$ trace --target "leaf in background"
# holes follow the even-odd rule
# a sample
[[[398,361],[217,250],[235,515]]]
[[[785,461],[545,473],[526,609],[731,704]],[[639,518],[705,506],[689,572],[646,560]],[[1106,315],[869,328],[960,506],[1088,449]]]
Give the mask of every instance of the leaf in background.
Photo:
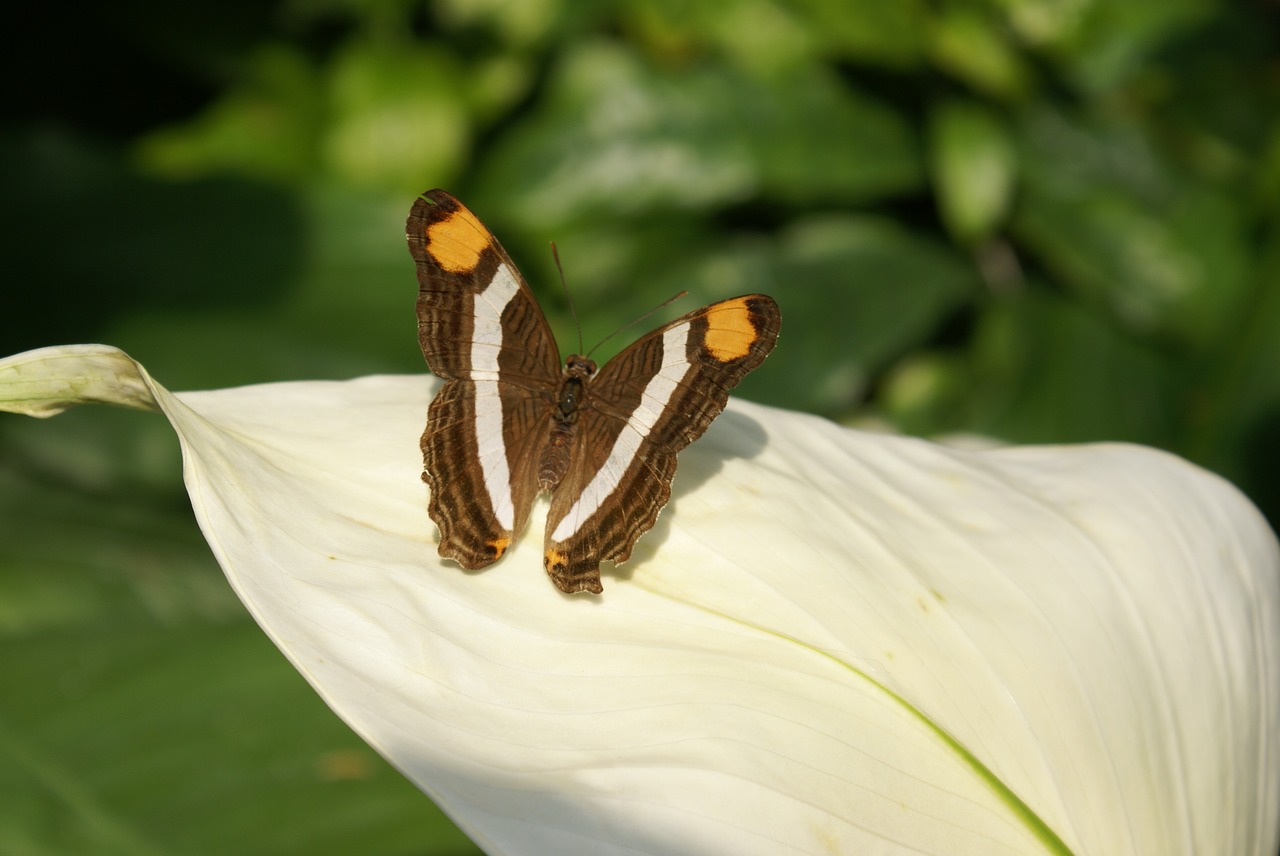
[[[482,573],[466,574],[434,557],[416,443],[432,384],[420,377],[284,384],[173,395],[116,350],[82,346],[22,354],[0,363],[1,398],[13,409],[45,414],[67,403],[66,389],[101,386],[109,375],[149,388],[183,441],[186,479],[197,518],[235,590],[269,635],[339,714],[445,808],[490,853],[559,853],[593,849],[694,853],[863,851],[964,854],[1055,852],[1272,854],[1280,836],[1279,706],[1280,550],[1258,513],[1228,484],[1163,453],[1116,445],[965,452],[908,439],[859,434],[811,417],[737,403],[683,457],[672,506],[600,600],[560,596],[540,572],[541,541],[527,536],[500,563]]]
[[[1129,82],[1150,58],[1175,39],[1210,17],[1220,3],[1215,0],[1128,0],[1122,3],[1091,0],[1084,5],[1079,28],[1069,44],[1061,45],[1058,57],[1067,73],[1078,86],[1096,92],[1107,92]]]
[[[865,204],[889,196],[905,194],[922,187],[925,177],[922,148],[913,128],[899,113],[835,74],[820,67],[810,67],[769,81],[766,89],[754,91],[747,80],[734,85],[736,108],[747,123],[738,133],[752,142],[765,196],[796,205],[810,205],[826,203]]]
[[[0,438],[0,639],[15,641],[75,632],[77,628],[149,622],[173,625],[191,621],[225,621],[241,614],[200,543],[199,533],[190,524],[190,503],[176,485],[180,472],[172,435],[152,428],[159,420],[120,410],[101,413],[102,419],[69,418],[52,424],[6,421]]]
[[[282,856],[304,852],[366,856],[412,853],[445,856],[478,852],[455,827],[384,761],[329,712],[238,606],[234,619],[211,620],[191,612],[174,625],[140,613],[135,602],[130,612],[63,628],[8,634],[0,642],[7,691],[0,701],[0,827],[7,852],[46,856],[70,853],[120,854],[270,854]],[[205,578],[228,601],[226,587],[203,544],[199,545]],[[115,570],[136,573],[142,568],[117,555]],[[77,527],[64,518],[55,537],[65,537]]]
[[[1097,0],[995,0],[993,5],[1005,11],[1008,23],[1018,37],[1033,46],[1041,48],[1053,48],[1063,43],[1068,43],[1077,35],[1085,10]]]
[[[513,222],[542,227],[603,214],[623,215],[683,208],[702,209],[731,205],[760,193],[791,201],[866,200],[920,186],[923,176],[918,146],[905,120],[816,67],[778,75],[755,75],[703,62],[677,72],[660,69],[615,46],[597,40],[568,52],[547,86],[546,101],[501,142],[485,166],[474,199],[479,207],[505,208]]]
[[[225,91],[198,115],[186,121],[149,131],[135,141],[135,156],[143,171],[173,179],[187,179],[223,173],[291,183],[302,181],[320,171],[319,138],[325,119],[326,107],[321,74],[298,47],[279,44],[262,45],[243,65],[237,85]]]
[[[425,370],[413,332],[417,289],[412,262],[404,244],[404,216],[412,199],[338,184],[294,197],[302,240],[297,268],[277,297],[255,311],[193,312],[135,311],[106,327],[99,338],[128,344],[132,352],[146,355],[181,387],[194,388],[247,383],[256,378],[291,379],[326,375],[340,378],[380,372]],[[282,284],[270,281],[269,272],[249,269],[238,287],[267,291]],[[258,212],[247,207],[238,213],[252,222]]]
[[[887,3],[876,0],[795,0],[791,4],[800,11],[822,53],[832,53],[839,58],[878,64],[900,69],[909,69],[918,65],[923,53],[923,34],[927,31],[930,11],[925,3],[915,0]]]
[[[1033,73],[1004,24],[989,9],[975,5],[951,3],[937,11],[932,22],[929,48],[932,59],[939,67],[973,87],[1000,100],[1017,100],[1026,96],[1034,83]]]
[[[243,71],[239,82],[193,120],[150,132],[137,143],[137,156],[144,169],[173,179],[228,173],[293,184],[308,184],[322,177],[350,186],[409,194],[420,192],[424,183],[447,184],[455,178],[467,156],[472,134],[471,97],[500,102],[522,86],[496,64],[483,65],[486,74],[474,80],[458,67],[449,52],[351,38],[321,67],[314,67],[298,48],[276,45],[261,49]]]
[[[1224,462],[1223,474],[1242,488],[1261,508],[1273,511],[1272,526],[1280,530],[1280,482],[1274,476],[1280,469],[1280,392],[1280,336],[1275,335],[1280,326],[1280,261],[1280,219],[1276,219],[1262,239],[1265,248],[1257,272],[1253,299],[1248,306],[1248,315],[1232,345],[1218,354],[1200,397],[1194,402],[1197,406],[1193,449],[1199,456]]]
[[[674,58],[724,55],[736,66],[766,73],[809,64],[815,59],[833,58],[902,69],[918,66],[922,51],[921,37],[928,20],[924,5],[914,0],[886,4],[872,0],[796,0],[785,4],[766,0],[720,0],[714,3],[689,3],[678,0],[644,0],[627,4],[624,19],[636,29],[643,45],[659,56]]]
[[[732,64],[758,72],[769,72],[809,62],[814,51],[814,36],[808,23],[793,5],[784,5],[768,0],[730,0],[713,3],[689,3],[682,0],[642,0],[626,4],[623,20],[635,33],[642,52],[661,58],[683,60],[707,54],[724,55]]]
[[[788,225],[776,239],[749,239],[692,263],[674,266],[662,277],[668,288],[686,287],[704,301],[754,291],[768,292],[779,302],[784,318],[781,345],[768,361],[769,371],[757,372],[743,381],[740,394],[805,409],[839,413],[848,411],[866,395],[869,379],[899,356],[928,339],[947,316],[973,297],[980,283],[969,263],[945,246],[919,237],[890,221],[872,216],[812,216]]]
[[[999,116],[990,109],[977,103],[952,100],[936,104],[931,115],[929,139],[931,168],[942,218],[952,235],[961,243],[974,244],[984,241],[1001,227],[1009,208],[1017,171],[1016,155],[1008,132]]]
[[[33,132],[25,136],[0,138],[0,172],[10,208],[21,213],[0,235],[0,246],[13,287],[6,290],[5,312],[0,313],[0,344],[7,351],[72,336],[92,340],[104,338],[117,320],[153,313],[192,317],[232,312],[248,315],[260,312],[289,289],[300,264],[305,241],[294,197],[278,188],[227,176],[171,184],[142,174],[106,150],[56,132]],[[229,359],[231,339],[222,358]]]
[[[894,364],[881,380],[876,402],[883,417],[887,418],[895,430],[909,435],[929,437],[953,437],[955,433],[969,428],[973,401],[975,394],[972,366],[960,355],[949,351],[914,349],[906,357]]]
[[[1029,118],[1021,161],[1025,185],[1012,228],[1048,268],[1073,290],[1110,310],[1126,326],[1142,335],[1166,338],[1197,348],[1207,347],[1229,331],[1251,295],[1249,272],[1253,261],[1246,237],[1246,225],[1228,190],[1213,187],[1192,176],[1167,170],[1135,126],[1107,124],[1097,125],[1042,111]]]
[[[1181,380],[1175,368],[1163,360],[1159,351],[1128,338],[1110,324],[1079,305],[1053,296],[1027,293],[992,303],[981,317],[974,334],[970,424],[976,431],[1014,442],[1078,442],[1105,439],[1169,445],[1184,417]]]
[[[471,137],[468,78],[456,67],[450,54],[442,50],[411,49],[376,41],[348,43],[330,67],[329,91],[331,115],[323,143],[323,162],[333,175],[356,186],[378,188],[410,194],[421,192],[424,180],[434,185],[449,184],[462,166],[467,155]]]
[[[565,26],[565,20],[588,9],[587,5],[567,3],[563,0],[440,0],[435,5],[440,16],[449,27],[463,30],[483,27],[496,34],[503,45],[509,48],[522,49],[539,44],[552,37],[565,34],[556,32],[556,24],[572,32],[572,27]],[[403,5],[412,9],[411,4]]]
[[[1049,56],[1060,67],[1060,73],[1078,87],[1091,92],[1105,92],[1125,83],[1141,65],[1175,36],[1206,18],[1217,4],[1211,0],[1130,0],[1124,3],[1115,3],[1108,0],[996,0],[1007,14],[1009,23],[1020,38]]]

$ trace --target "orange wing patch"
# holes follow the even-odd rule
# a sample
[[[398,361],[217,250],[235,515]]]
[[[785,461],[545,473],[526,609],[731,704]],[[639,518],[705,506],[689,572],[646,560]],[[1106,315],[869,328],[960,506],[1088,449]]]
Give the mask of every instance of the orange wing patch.
[[[487,230],[466,207],[460,207],[449,215],[428,225],[425,232],[427,250],[440,267],[451,273],[462,274],[474,269],[481,255],[490,244],[490,238]]]
[[[510,545],[512,539],[504,537],[488,540],[487,544],[493,551],[495,561],[502,556]]]
[[[708,325],[704,346],[713,358],[721,362],[726,362],[746,356],[754,342],[759,338],[759,333],[753,321],[746,297],[742,297],[716,305],[714,312],[708,313]]]

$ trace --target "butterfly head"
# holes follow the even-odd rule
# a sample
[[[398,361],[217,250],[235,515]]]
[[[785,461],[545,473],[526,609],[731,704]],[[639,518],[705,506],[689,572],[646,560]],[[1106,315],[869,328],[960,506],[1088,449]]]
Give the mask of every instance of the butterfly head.
[[[597,371],[597,366],[594,361],[584,356],[575,354],[568,357],[565,363],[563,374],[567,377],[576,377],[582,379],[590,378]]]

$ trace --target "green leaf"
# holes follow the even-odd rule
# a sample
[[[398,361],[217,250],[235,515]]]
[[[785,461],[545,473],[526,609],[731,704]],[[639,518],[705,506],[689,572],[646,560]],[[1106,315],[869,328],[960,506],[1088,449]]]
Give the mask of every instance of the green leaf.
[[[1228,347],[1215,352],[1197,401],[1191,445],[1198,458],[1219,462],[1219,471],[1238,485],[1269,514],[1273,527],[1280,528],[1280,484],[1273,475],[1280,471],[1280,446],[1275,441],[1280,425],[1280,373],[1275,370],[1280,363],[1280,287],[1280,218],[1273,218],[1262,240],[1265,247],[1253,284],[1253,298]]]
[[[1022,158],[1026,187],[1012,228],[1062,282],[1093,303],[1106,307],[1125,326],[1143,335],[1165,338],[1202,349],[1228,334],[1250,296],[1251,252],[1246,238],[1248,226],[1230,191],[1170,170],[1152,153],[1138,128],[1123,124],[1089,123],[1042,111],[1029,121]]]
[[[799,205],[838,201],[848,204],[859,204],[920,189],[924,180],[923,157],[920,141],[902,115],[822,68],[808,68],[798,73],[770,80],[766,90],[753,93],[735,84],[737,108],[748,121],[739,131],[744,139],[752,142],[765,195]]]
[[[1033,73],[1002,22],[985,9],[972,4],[952,3],[946,5],[936,14],[931,27],[930,52],[935,63],[946,71],[976,88],[998,98],[1010,100],[1023,98],[1033,85]]]
[[[413,193],[420,192],[427,177],[435,184],[446,183],[458,172],[467,154],[471,134],[465,77],[445,51],[403,48],[378,42],[349,43],[337,56],[330,71],[331,117],[322,146],[322,162],[337,176],[356,185]]]
[[[974,102],[948,101],[935,106],[931,116],[930,141],[930,160],[942,219],[952,234],[963,243],[978,243],[988,238],[1002,226],[1011,202],[1017,168],[1015,150],[1003,122],[993,111]]]
[[[485,166],[477,196],[481,207],[504,208],[511,218],[525,224],[555,224],[599,215],[719,207],[737,203],[760,193],[794,202],[825,200],[863,201],[919,187],[923,178],[918,146],[907,124],[889,109],[839,81],[827,71],[811,67],[784,74],[757,75],[705,62],[675,73],[641,62],[633,53],[596,41],[571,50],[549,82],[545,101],[501,142]]]
[[[9,691],[0,703],[0,832],[9,847],[28,854],[97,853],[118,854],[281,854],[322,851],[327,854],[472,853],[479,852],[401,776],[337,720],[250,620],[207,622],[189,619],[174,627],[136,619],[8,638],[0,643]],[[206,572],[218,573],[206,560]]]
[[[981,432],[1015,442],[1073,442],[1124,440],[1161,445],[1171,445],[1182,417],[1178,374],[1157,349],[1138,343],[1080,305],[1033,291],[992,304],[981,318],[975,334],[971,423]]]
[[[996,0],[1004,10],[1010,25],[1022,40],[1040,49],[1058,64],[1064,77],[1088,92],[1105,92],[1124,84],[1156,53],[1179,35],[1209,17],[1218,5],[1214,0],[1129,0],[1120,4],[1103,0]]]
[[[228,172],[300,184],[323,176],[353,185],[410,194],[422,191],[424,182],[446,183],[461,170],[471,141],[471,97],[499,102],[520,88],[518,68],[488,65],[474,81],[461,71],[448,52],[377,41],[352,40],[342,45],[326,65],[316,69],[295,48],[276,46],[263,49],[253,60],[238,86],[228,90],[195,120],[148,133],[137,144],[138,159],[145,169],[164,176],[182,178]]]
[[[760,72],[779,70],[810,62],[815,50],[815,36],[805,15],[794,7],[766,0],[715,0],[711,2],[689,3],[682,0],[637,0],[626,5],[625,20],[636,32],[644,52],[667,57],[688,57],[706,52],[723,53],[734,65]]]
[[[143,133],[135,143],[136,158],[144,171],[160,176],[181,179],[228,173],[280,181],[299,182],[319,171],[319,139],[325,119],[326,100],[320,73],[298,48],[274,43],[258,49],[246,63],[237,86],[228,89],[194,119]]]
[[[1108,91],[1128,82],[1161,49],[1211,16],[1220,4],[1214,0],[1130,0],[1120,3],[1093,0],[1085,4],[1078,30],[1061,55],[1068,72],[1079,85],[1096,92]]]
[[[742,396],[827,412],[846,412],[864,398],[871,378],[899,355],[927,340],[944,318],[973,295],[979,284],[971,265],[944,246],[911,233],[890,221],[871,216],[812,216],[787,225],[776,238],[746,238],[669,266],[655,277],[661,294],[686,287],[702,302],[758,290],[773,295],[782,309],[783,321],[780,344],[763,369],[746,378],[739,389]]]
[[[641,0],[627,4],[626,20],[638,28],[642,41],[658,54],[676,57],[723,52],[737,65],[759,71],[778,70],[811,64],[816,59],[829,57],[901,69],[918,66],[928,19],[924,4],[916,0],[885,3],[874,0],[794,0],[785,4],[764,0],[713,0],[693,4],[678,0]]]
[[[289,290],[301,262],[304,239],[298,201],[282,188],[228,175],[174,183],[142,174],[109,152],[59,133],[36,133],[0,141],[0,179],[4,180],[10,204],[23,215],[0,235],[0,248],[15,286],[11,310],[0,314],[0,339],[10,346],[33,346],[72,337],[101,341],[119,320],[167,314],[170,319],[234,313],[241,319],[264,311]],[[208,363],[207,356],[198,356],[191,364]],[[69,228],[76,234],[71,245],[66,237]]]
[[[794,0],[793,5],[801,10],[814,38],[825,52],[831,52],[840,57],[897,68],[910,68],[918,64],[924,51],[924,35],[927,31],[929,11],[925,3],[915,0],[901,0],[887,3],[880,0]]]
[[[878,402],[894,428],[908,435],[935,437],[969,427],[966,421],[975,394],[971,367],[959,355],[934,351],[916,350],[891,368],[882,379]]]
[[[484,28],[498,36],[497,40],[505,47],[525,48],[564,33],[556,33],[556,25],[564,26],[565,20],[588,9],[584,3],[577,9],[561,0],[440,0],[435,10],[451,29],[465,31],[469,29]],[[415,8],[411,3],[406,5],[411,10]]]

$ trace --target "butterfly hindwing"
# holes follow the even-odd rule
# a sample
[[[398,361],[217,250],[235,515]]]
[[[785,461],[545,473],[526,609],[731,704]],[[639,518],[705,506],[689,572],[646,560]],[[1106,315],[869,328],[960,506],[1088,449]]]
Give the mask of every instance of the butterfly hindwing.
[[[548,401],[559,385],[560,365],[556,342],[533,294],[496,239],[468,209],[444,191],[434,190],[417,199],[407,221],[407,241],[417,265],[419,337],[423,353],[433,372],[446,381],[431,405],[421,444],[424,460],[423,477],[430,487],[429,513],[440,529],[439,554],[473,570],[497,560],[526,522],[536,491],[536,464]]]
[[[775,301],[765,295],[747,295],[700,308],[643,337],[606,364],[598,373],[582,406],[570,469],[554,493],[547,521],[544,565],[552,579],[563,591],[600,591],[599,561],[626,562],[637,539],[652,527],[670,497],[677,453],[700,436],[726,406],[729,390],[763,361],[775,345],[781,321]]]

